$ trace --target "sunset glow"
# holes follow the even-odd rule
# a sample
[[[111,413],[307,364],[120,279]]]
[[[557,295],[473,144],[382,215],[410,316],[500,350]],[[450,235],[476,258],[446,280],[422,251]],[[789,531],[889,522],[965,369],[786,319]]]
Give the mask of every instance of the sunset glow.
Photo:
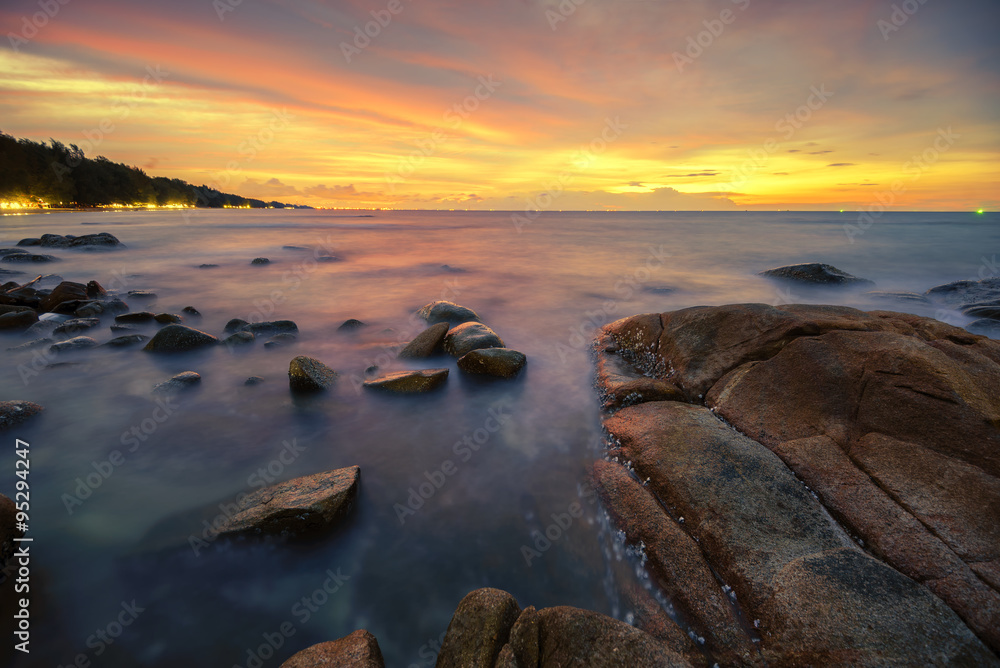
[[[38,3],[16,0],[0,10],[4,48],[0,50],[0,130],[14,136],[76,144],[88,154],[139,166],[151,175],[182,179],[250,197],[327,207],[526,209],[548,192],[554,209],[790,209],[855,210],[880,203],[894,209],[975,211],[999,207],[1000,155],[997,5],[987,1],[925,2],[913,15],[895,15],[892,2],[795,3],[758,0],[635,2],[600,0],[532,0],[520,3],[281,0],[142,2],[66,2],[42,23]]]

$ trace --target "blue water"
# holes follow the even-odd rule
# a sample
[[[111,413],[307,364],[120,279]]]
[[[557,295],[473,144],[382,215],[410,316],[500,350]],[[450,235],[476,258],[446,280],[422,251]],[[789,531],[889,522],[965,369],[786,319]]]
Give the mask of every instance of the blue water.
[[[790,289],[757,277],[755,272],[787,263],[821,261],[877,282],[879,290],[924,291],[943,282],[999,275],[1000,215],[886,213],[852,242],[843,225],[857,223],[856,215],[816,213],[544,213],[518,230],[507,212],[432,212],[203,211],[181,212],[60,213],[0,218],[0,248],[43,233],[113,232],[129,249],[108,254],[51,250],[63,261],[43,267],[69,280],[97,280],[111,290],[152,289],[156,304],[133,302],[133,310],[175,311],[192,304],[204,315],[192,325],[217,335],[232,317],[295,320],[302,334],[295,344],[278,349],[225,350],[162,358],[134,350],[98,349],[58,358],[80,364],[41,370],[50,360],[30,352],[2,355],[0,400],[27,399],[47,407],[44,416],[3,436],[11,447],[0,448],[0,491],[14,495],[14,437],[31,443],[33,653],[15,665],[71,665],[81,654],[94,665],[215,666],[278,665],[300,648],[366,628],[377,636],[389,666],[433,665],[435,647],[460,599],[472,589],[489,585],[511,591],[523,606],[573,605],[628,619],[631,610],[623,591],[641,580],[588,493],[587,470],[601,449],[589,343],[597,327],[626,315],[706,304],[806,302],[904,310],[966,323],[960,314],[910,302],[886,303],[859,291]],[[448,358],[421,365],[453,368],[444,391],[421,397],[385,397],[356,389],[366,367],[403,368],[388,351],[420,330],[410,314],[424,304],[444,297],[475,309],[509,346],[528,355],[527,370],[515,381],[486,383],[463,377]],[[358,505],[344,526],[316,541],[285,544],[213,543],[196,552],[188,541],[219,513],[219,501],[258,488],[263,476],[281,480],[350,465],[363,469]],[[337,389],[309,401],[293,400],[287,387],[287,361],[300,353],[319,358],[342,374]],[[202,386],[164,407],[150,391],[154,384],[187,369],[203,375]],[[533,539],[579,503],[583,513],[529,564],[522,547],[546,547]],[[399,515],[413,488],[441,483],[416,511]],[[370,325],[353,336],[335,331],[349,317]],[[314,247],[340,260],[316,264]],[[2,350],[23,341],[16,335],[3,335]],[[251,374],[267,379],[255,388],[242,385]],[[262,267],[248,265],[258,255],[273,261]],[[92,335],[106,341],[112,334],[105,326]],[[452,475],[438,475],[447,460],[455,466]],[[83,490],[88,475],[100,485]]]

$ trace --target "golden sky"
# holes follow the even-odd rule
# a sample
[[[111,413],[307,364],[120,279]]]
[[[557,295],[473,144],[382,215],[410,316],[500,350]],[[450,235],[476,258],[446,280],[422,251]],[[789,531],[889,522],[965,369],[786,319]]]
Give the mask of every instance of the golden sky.
[[[0,130],[15,136],[77,144],[88,153],[143,167],[150,175],[174,177],[253,197],[329,207],[688,210],[715,209],[856,209],[884,205],[901,210],[996,210],[1000,205],[1000,4],[993,0],[509,0],[501,3],[478,0],[5,0],[0,16]]]

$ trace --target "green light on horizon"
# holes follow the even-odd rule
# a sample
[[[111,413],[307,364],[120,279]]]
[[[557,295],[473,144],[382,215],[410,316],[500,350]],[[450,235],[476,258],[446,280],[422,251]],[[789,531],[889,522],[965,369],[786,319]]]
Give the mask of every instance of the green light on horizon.
[[[980,209],[976,212],[980,215],[983,215],[984,213],[984,209]]]

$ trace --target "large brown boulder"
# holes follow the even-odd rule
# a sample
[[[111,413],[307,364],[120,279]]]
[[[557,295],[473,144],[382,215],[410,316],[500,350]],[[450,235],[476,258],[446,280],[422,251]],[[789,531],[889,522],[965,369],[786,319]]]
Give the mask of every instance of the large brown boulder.
[[[443,342],[450,326],[446,321],[431,326],[418,335],[398,353],[398,357],[418,359],[429,357],[443,351]]]
[[[882,311],[866,313],[842,307],[748,305],[697,308],[628,318],[605,327],[598,345],[598,385],[605,399],[606,425],[641,480],[649,479],[653,496],[607,463],[595,468],[608,507],[630,541],[645,540],[653,572],[661,581],[690,562],[674,555],[687,541],[671,536],[678,528],[697,541],[706,562],[732,588],[746,616],[761,623],[761,651],[769,664],[850,663],[857,665],[934,663],[936,656],[960,664],[997,665],[997,658],[980,641],[1000,650],[1000,344],[931,319]],[[666,516],[654,501],[659,498],[683,524]],[[696,609],[690,614],[704,626],[708,613]],[[857,536],[864,550],[848,538],[841,525]],[[635,388],[624,401],[621,388]]]
[[[461,358],[473,350],[491,348],[502,348],[506,346],[501,338],[489,327],[479,322],[466,322],[451,329],[444,338],[444,348],[448,353],[457,358]]]
[[[385,664],[376,637],[362,628],[339,640],[316,644],[297,653],[281,664],[281,668],[384,668]]]
[[[197,329],[177,324],[171,324],[164,327],[157,332],[144,348],[145,351],[157,353],[172,353],[189,351],[212,346],[218,343],[218,338]]]
[[[502,647],[507,643],[511,629],[521,613],[521,609],[514,598],[508,593],[497,589],[484,588],[471,592],[460,603],[450,623],[436,663],[437,668],[492,668]]]
[[[87,301],[89,298],[87,294],[87,287],[85,284],[67,281],[63,281],[54,288],[50,294],[43,298],[38,309],[42,312],[54,311],[59,304],[72,301]]]

